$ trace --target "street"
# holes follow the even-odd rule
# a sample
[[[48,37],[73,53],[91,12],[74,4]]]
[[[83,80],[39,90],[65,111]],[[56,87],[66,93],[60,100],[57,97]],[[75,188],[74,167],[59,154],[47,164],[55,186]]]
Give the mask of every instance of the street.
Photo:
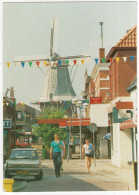
[[[43,169],[43,174],[44,172],[43,179],[40,181],[31,180],[33,181],[27,181],[27,186],[23,189],[19,191],[22,192],[32,192],[61,191],[127,191],[128,189],[128,184],[116,180],[116,179],[106,176],[99,175],[96,173],[92,171],[89,173],[86,172],[85,163],[81,164],[77,162],[79,162],[79,160],[69,160],[69,162],[68,163],[65,159],[63,167],[64,171],[62,173],[61,171],[61,176],[60,178],[56,178],[54,174],[54,170],[53,165],[51,160],[44,160],[42,161]],[[85,159],[81,161],[85,162]]]

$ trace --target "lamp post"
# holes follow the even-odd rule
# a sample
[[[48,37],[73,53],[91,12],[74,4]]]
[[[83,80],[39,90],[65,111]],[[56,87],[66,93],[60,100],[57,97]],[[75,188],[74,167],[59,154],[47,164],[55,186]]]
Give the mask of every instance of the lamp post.
[[[86,108],[87,110],[88,104],[86,103],[83,104],[82,101],[77,99],[78,98],[74,98],[72,101],[72,103],[76,105],[79,109],[79,115],[80,127],[79,125],[80,129],[80,160],[82,160],[82,150],[81,137],[82,139],[81,134],[81,108],[82,104],[85,110]]]
[[[78,101],[76,105],[79,109],[80,113],[79,112],[80,125],[80,160],[82,160],[82,151],[81,138],[81,111],[82,101]]]

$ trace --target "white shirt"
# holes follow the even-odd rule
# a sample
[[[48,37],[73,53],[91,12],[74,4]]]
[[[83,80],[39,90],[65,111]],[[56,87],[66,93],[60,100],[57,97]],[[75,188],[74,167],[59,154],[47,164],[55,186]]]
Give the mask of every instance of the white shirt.
[[[86,145],[88,144],[84,144],[83,146],[85,150],[85,154],[90,154],[89,145],[90,144]]]

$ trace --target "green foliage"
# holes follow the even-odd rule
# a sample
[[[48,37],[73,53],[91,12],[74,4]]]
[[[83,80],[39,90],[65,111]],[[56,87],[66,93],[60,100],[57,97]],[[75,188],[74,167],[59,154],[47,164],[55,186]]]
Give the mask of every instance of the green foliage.
[[[38,126],[33,126],[33,129],[36,136],[41,137],[42,137],[44,146],[48,147],[49,148],[51,143],[54,139],[54,134],[57,133],[60,137],[62,141],[66,141],[66,130],[64,129],[59,128],[59,125],[57,124],[42,124]],[[64,112],[59,110],[55,108],[51,109],[52,108],[48,107],[47,108],[43,110],[43,111],[38,117],[38,119],[53,119],[64,118],[64,114],[65,114]]]

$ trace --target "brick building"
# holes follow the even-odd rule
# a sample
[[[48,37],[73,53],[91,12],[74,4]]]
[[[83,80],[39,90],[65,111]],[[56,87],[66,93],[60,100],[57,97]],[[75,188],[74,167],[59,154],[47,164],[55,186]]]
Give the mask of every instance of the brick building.
[[[109,68],[110,74],[109,72],[110,78],[110,99],[112,100],[116,98],[116,97],[125,96],[129,96],[129,92],[126,89],[134,78],[136,74],[137,70],[137,61],[136,54],[137,56],[136,49],[136,27],[137,29],[136,25],[134,28],[128,31],[127,30],[127,35],[122,39],[113,47],[111,49],[108,54],[106,58],[106,62],[107,62],[111,61],[108,59],[112,58],[112,62],[109,67]],[[134,56],[134,58],[132,62],[130,56]],[[116,58],[119,58],[119,60],[117,63]],[[126,62],[123,60],[126,59]]]
[[[137,73],[137,56],[136,50],[137,34],[137,28],[136,26],[130,30],[128,30],[126,35],[113,47],[111,49],[108,54],[106,58],[106,62],[110,62],[109,70],[110,80],[110,101],[111,99],[110,105],[108,109],[108,113],[110,120],[111,143],[111,154],[112,164],[113,164],[119,167],[132,168],[129,164],[133,161],[133,151],[134,153],[133,142],[135,135],[136,137],[134,130],[133,132],[133,127],[136,127],[132,120],[134,114],[133,97],[131,99],[130,93],[127,89],[131,84]],[[124,130],[121,129],[121,125],[124,125],[126,122],[126,128],[128,122],[128,127]]]

